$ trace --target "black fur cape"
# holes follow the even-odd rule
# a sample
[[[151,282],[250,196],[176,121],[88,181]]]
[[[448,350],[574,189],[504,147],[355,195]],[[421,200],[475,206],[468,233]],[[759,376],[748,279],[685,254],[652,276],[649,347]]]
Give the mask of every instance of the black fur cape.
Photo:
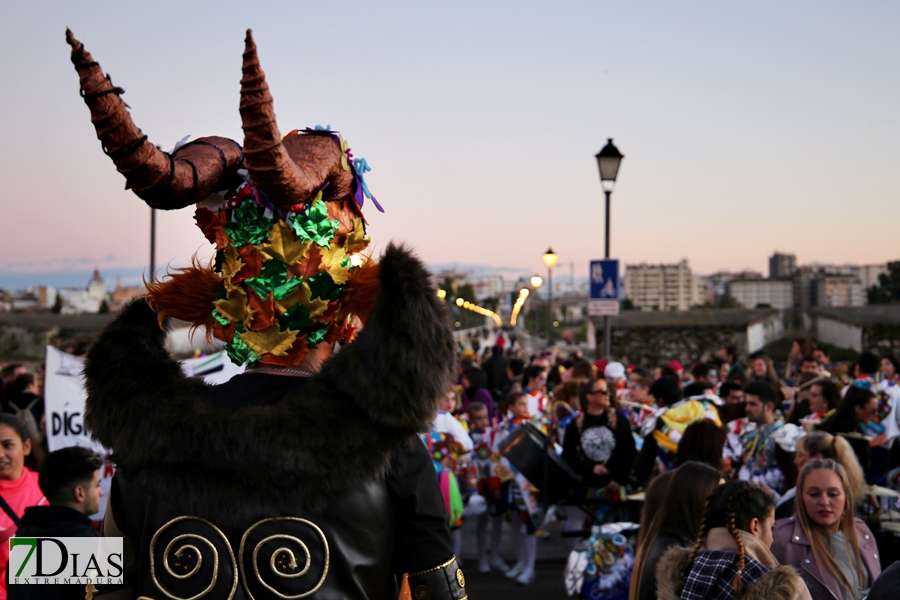
[[[132,302],[111,322],[88,352],[85,369],[88,396],[84,422],[94,438],[113,451],[114,462],[125,466],[130,484],[190,514],[235,527],[265,517],[318,511],[340,496],[382,474],[396,451],[408,445],[417,433],[429,430],[440,398],[446,391],[454,366],[454,347],[445,306],[437,297],[424,266],[403,247],[389,245],[379,265],[380,292],[366,325],[355,340],[325,362],[320,374],[276,404],[225,411],[197,398],[205,383],[185,377],[164,346],[166,332],[159,327],[156,314],[143,298]]]

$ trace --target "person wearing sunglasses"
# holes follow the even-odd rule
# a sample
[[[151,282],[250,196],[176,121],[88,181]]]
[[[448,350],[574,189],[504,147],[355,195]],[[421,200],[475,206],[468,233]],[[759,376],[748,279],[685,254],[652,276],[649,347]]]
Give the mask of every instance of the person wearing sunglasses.
[[[612,498],[618,496],[621,487],[627,483],[636,454],[636,449],[629,422],[628,417],[616,408],[606,379],[583,382],[579,387],[579,397],[583,414],[567,426],[564,442],[563,458],[582,478],[582,484],[588,494],[593,496],[603,490],[602,496]]]

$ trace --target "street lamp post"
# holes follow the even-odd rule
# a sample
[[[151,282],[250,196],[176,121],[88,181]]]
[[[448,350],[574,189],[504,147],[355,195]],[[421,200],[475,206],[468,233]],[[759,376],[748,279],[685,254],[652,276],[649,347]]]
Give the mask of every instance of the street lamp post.
[[[150,266],[149,264],[150,271],[149,278],[150,282],[156,282],[155,265],[155,255],[156,233],[156,209],[151,207],[151,219],[150,242]]]
[[[552,344],[553,340],[553,334],[552,297],[553,290],[552,277],[552,269],[557,262],[558,256],[553,252],[552,248],[548,248],[547,252],[544,253],[543,260],[548,269],[548,316],[547,320],[548,334],[548,346]]]
[[[595,156],[600,174],[601,182],[605,195],[605,258],[610,258],[610,200],[620,165],[624,155],[614,146],[612,138],[608,138],[608,142]],[[607,361],[611,360],[611,326],[609,316],[604,316],[604,348]]]
[[[539,275],[535,275],[530,278],[530,282],[535,292],[542,286],[543,280]],[[536,311],[535,316],[535,332],[537,333],[539,329],[539,315]],[[539,296],[536,297],[539,299]]]

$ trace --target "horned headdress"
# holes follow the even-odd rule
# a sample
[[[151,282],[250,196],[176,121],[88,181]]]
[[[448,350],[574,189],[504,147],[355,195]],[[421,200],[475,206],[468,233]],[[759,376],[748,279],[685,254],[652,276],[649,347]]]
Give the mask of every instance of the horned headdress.
[[[117,87],[68,29],[65,36],[72,48],[71,57],[80,78],[81,90],[103,149],[126,179],[128,187],[151,207],[168,210],[196,205],[195,222],[217,250],[214,267],[194,266],[173,271],[163,283],[148,284],[148,299],[160,312],[160,320],[170,315],[202,326],[225,343],[230,358],[238,364],[261,363],[286,366],[301,364],[309,348],[324,342],[351,341],[356,327],[365,321],[377,291],[375,263],[361,253],[369,244],[361,208],[367,197],[381,210],[362,177],[369,169],[364,159],[355,158],[340,133],[322,128],[294,130],[282,138],[275,120],[273,102],[250,29],[246,33],[240,103],[244,140],[243,146],[225,137],[200,137],[167,153],[154,146],[133,121]]]

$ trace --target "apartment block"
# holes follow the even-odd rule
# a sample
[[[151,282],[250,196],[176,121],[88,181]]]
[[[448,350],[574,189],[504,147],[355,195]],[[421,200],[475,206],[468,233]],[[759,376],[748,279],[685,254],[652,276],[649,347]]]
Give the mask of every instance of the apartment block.
[[[824,307],[853,307],[864,306],[867,302],[866,291],[859,279],[853,276],[825,276],[817,279],[817,305]]]
[[[625,295],[638,309],[687,310],[703,302],[702,283],[692,272],[686,259],[676,264],[651,265],[644,263],[636,265],[626,265],[624,285]]]
[[[728,293],[738,301],[744,308],[754,308],[763,305],[782,310],[794,307],[794,287],[792,281],[788,279],[762,279],[748,280],[733,280],[728,283]]]

